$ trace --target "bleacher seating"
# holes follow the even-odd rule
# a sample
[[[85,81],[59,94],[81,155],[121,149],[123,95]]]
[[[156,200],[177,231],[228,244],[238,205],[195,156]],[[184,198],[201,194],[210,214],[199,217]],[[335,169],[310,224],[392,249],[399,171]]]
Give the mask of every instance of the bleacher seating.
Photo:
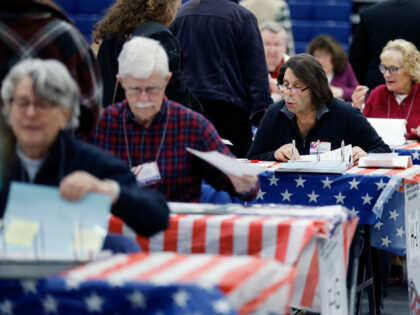
[[[101,19],[106,9],[110,7],[115,0],[55,0],[55,3],[61,7],[69,16],[75,23],[81,32],[85,37],[90,44],[92,40],[91,36],[93,29],[93,25]]]
[[[300,53],[305,52],[308,44],[314,37],[320,34],[329,34],[342,44],[347,53],[349,45],[349,40],[352,30],[352,25],[350,19],[353,4],[352,0],[337,0],[333,1],[319,0],[310,0],[306,1],[292,0],[288,0],[292,22],[292,27],[295,43],[295,49],[296,53]]]
[[[352,29],[352,25],[350,21],[350,17],[352,13],[353,0],[286,0],[290,8],[292,23],[292,28],[294,36],[296,53],[300,53],[304,52],[311,39],[320,34],[329,34],[339,41],[347,52]],[[57,4],[66,11],[69,16],[73,19],[75,23],[90,44],[92,41],[91,34],[93,30],[93,25],[100,20],[104,12],[115,0],[56,0]]]

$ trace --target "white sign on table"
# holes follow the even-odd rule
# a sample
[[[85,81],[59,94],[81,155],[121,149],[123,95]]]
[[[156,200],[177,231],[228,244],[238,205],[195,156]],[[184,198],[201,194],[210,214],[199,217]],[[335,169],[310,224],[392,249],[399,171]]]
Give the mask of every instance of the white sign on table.
[[[318,255],[319,259],[319,279],[321,299],[321,310],[323,315],[348,315],[346,281],[345,277],[346,273],[345,269],[343,245],[343,238],[342,225],[339,225],[334,232],[334,235],[328,239],[319,241],[319,251]]]
[[[410,314],[414,314],[417,315],[420,308],[420,239],[420,182],[411,182],[405,184],[405,215],[406,249],[407,263],[409,299],[410,299]]]

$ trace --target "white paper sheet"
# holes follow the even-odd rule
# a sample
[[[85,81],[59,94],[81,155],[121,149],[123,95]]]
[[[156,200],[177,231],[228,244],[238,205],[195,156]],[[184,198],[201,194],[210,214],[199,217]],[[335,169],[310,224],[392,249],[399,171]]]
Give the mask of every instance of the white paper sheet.
[[[320,161],[327,161],[342,162],[342,152],[341,147],[337,149],[331,151],[325,152],[319,155],[320,159]],[[353,162],[352,157],[352,145],[346,145],[344,148],[344,162]],[[288,161],[288,162],[311,161],[316,162],[317,158],[317,154],[313,154],[311,155],[302,155],[300,156],[301,160],[292,161]]]
[[[369,123],[371,124],[378,134],[383,140],[384,142],[390,146],[399,146],[405,143],[406,119],[397,119],[375,118],[368,118]]]
[[[230,173],[237,176],[248,175],[257,175],[265,171],[264,167],[249,166],[251,165],[241,162],[240,162],[233,158],[216,151],[204,152],[188,148],[187,147],[187,151],[193,154],[214,166],[221,171],[226,174]]]

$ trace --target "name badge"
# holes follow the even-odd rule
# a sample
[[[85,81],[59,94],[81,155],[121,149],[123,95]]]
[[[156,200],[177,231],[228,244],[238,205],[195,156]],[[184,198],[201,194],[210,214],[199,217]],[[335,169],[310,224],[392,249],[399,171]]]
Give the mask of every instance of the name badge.
[[[310,154],[313,155],[313,154],[316,155],[318,151],[320,154],[322,153],[331,151],[331,142],[320,142],[314,141],[315,142],[310,142]],[[319,149],[316,147],[319,146]]]
[[[161,178],[158,166],[156,162],[151,162],[147,163],[144,163],[132,168],[132,171],[135,175],[138,183],[145,186],[148,185],[152,184],[160,180],[161,180]]]

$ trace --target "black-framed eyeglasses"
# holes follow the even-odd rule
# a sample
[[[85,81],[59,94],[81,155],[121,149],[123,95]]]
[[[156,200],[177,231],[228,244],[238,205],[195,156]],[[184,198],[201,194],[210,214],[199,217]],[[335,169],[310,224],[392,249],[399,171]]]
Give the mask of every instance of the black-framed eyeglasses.
[[[299,95],[306,90],[310,88],[309,86],[305,88],[302,89],[298,88],[291,88],[287,86],[281,84],[277,84],[277,86],[283,93],[287,91],[288,90],[294,95]]]
[[[382,64],[380,64],[379,67],[380,72],[384,75],[387,70],[390,74],[391,75],[396,75],[400,69],[404,68],[403,67],[391,66],[388,67]]]

